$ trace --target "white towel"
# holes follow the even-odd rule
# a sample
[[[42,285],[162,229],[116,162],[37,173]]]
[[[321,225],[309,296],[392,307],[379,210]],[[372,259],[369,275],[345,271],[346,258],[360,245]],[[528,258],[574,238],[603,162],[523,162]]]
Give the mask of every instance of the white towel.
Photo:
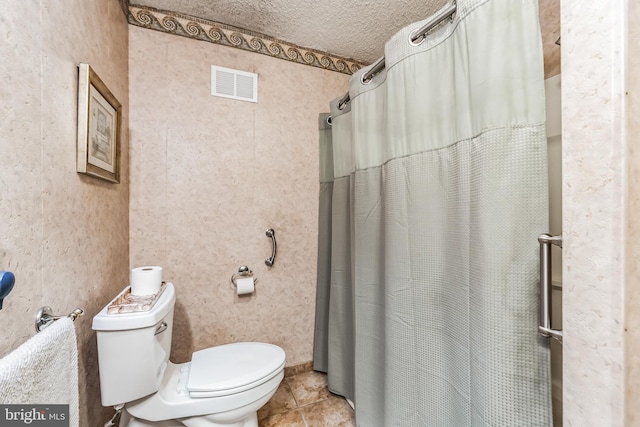
[[[54,322],[0,360],[0,404],[69,404],[69,415],[70,427],[79,427],[78,365],[78,357],[76,336],[73,321],[69,318],[63,318]]]

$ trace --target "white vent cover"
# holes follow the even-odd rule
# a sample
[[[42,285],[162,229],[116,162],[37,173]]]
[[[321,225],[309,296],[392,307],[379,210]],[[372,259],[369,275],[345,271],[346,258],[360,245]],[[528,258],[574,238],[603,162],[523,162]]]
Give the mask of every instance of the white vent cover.
[[[212,80],[211,95],[216,96],[252,102],[257,102],[257,74],[216,66],[212,66]]]

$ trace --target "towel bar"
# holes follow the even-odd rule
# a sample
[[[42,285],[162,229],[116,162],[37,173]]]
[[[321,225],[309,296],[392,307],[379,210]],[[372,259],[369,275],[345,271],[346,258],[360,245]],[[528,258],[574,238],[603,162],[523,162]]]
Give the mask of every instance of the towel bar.
[[[42,306],[38,311],[35,318],[35,326],[36,332],[40,332],[47,327],[53,322],[63,317],[70,317],[74,322],[77,317],[84,315],[84,310],[78,307],[66,316],[58,316],[53,314],[51,307],[47,306]]]

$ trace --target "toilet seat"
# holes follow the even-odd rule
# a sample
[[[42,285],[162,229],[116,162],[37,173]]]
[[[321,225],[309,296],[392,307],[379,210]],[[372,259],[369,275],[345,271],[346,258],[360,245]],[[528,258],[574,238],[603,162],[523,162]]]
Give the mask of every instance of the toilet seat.
[[[270,379],[245,391],[216,397],[203,398],[194,398],[186,388],[186,384],[189,374],[191,362],[176,364],[169,362],[158,392],[132,402],[126,403],[125,407],[132,416],[138,419],[154,422],[187,418],[214,414],[231,413],[242,408],[247,408],[257,404],[255,410],[259,409],[267,401],[262,401],[266,396],[267,400],[276,390],[284,376],[284,368],[279,371]]]
[[[168,363],[158,392],[126,404],[127,411],[136,418],[153,422],[202,416],[210,414],[232,413],[241,408],[248,408],[252,405],[258,405],[255,410],[262,406],[266,401],[276,390],[284,376],[285,353],[280,347],[264,343],[234,343],[193,352],[192,361],[180,364]]]
[[[218,346],[198,351],[193,353],[186,386],[191,398],[221,397],[239,393],[263,384],[282,372],[285,362],[285,353],[281,348],[271,344],[255,342],[243,342]]]

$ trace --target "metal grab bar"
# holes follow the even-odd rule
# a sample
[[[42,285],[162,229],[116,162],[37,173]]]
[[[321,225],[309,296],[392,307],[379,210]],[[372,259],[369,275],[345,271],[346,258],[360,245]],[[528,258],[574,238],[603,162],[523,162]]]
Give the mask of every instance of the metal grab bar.
[[[552,288],[551,267],[551,245],[555,245],[562,248],[562,236],[552,236],[548,234],[544,234],[537,237],[540,244],[540,324],[538,328],[539,333],[545,337],[550,337],[555,339],[562,343],[563,335],[562,330],[556,330],[551,328],[551,292]]]
[[[265,260],[265,264],[269,267],[271,267],[274,265],[276,253],[277,251],[277,245],[275,237],[275,231],[271,228],[270,228],[266,230],[266,236],[272,239],[272,253],[271,257],[270,257]]]

